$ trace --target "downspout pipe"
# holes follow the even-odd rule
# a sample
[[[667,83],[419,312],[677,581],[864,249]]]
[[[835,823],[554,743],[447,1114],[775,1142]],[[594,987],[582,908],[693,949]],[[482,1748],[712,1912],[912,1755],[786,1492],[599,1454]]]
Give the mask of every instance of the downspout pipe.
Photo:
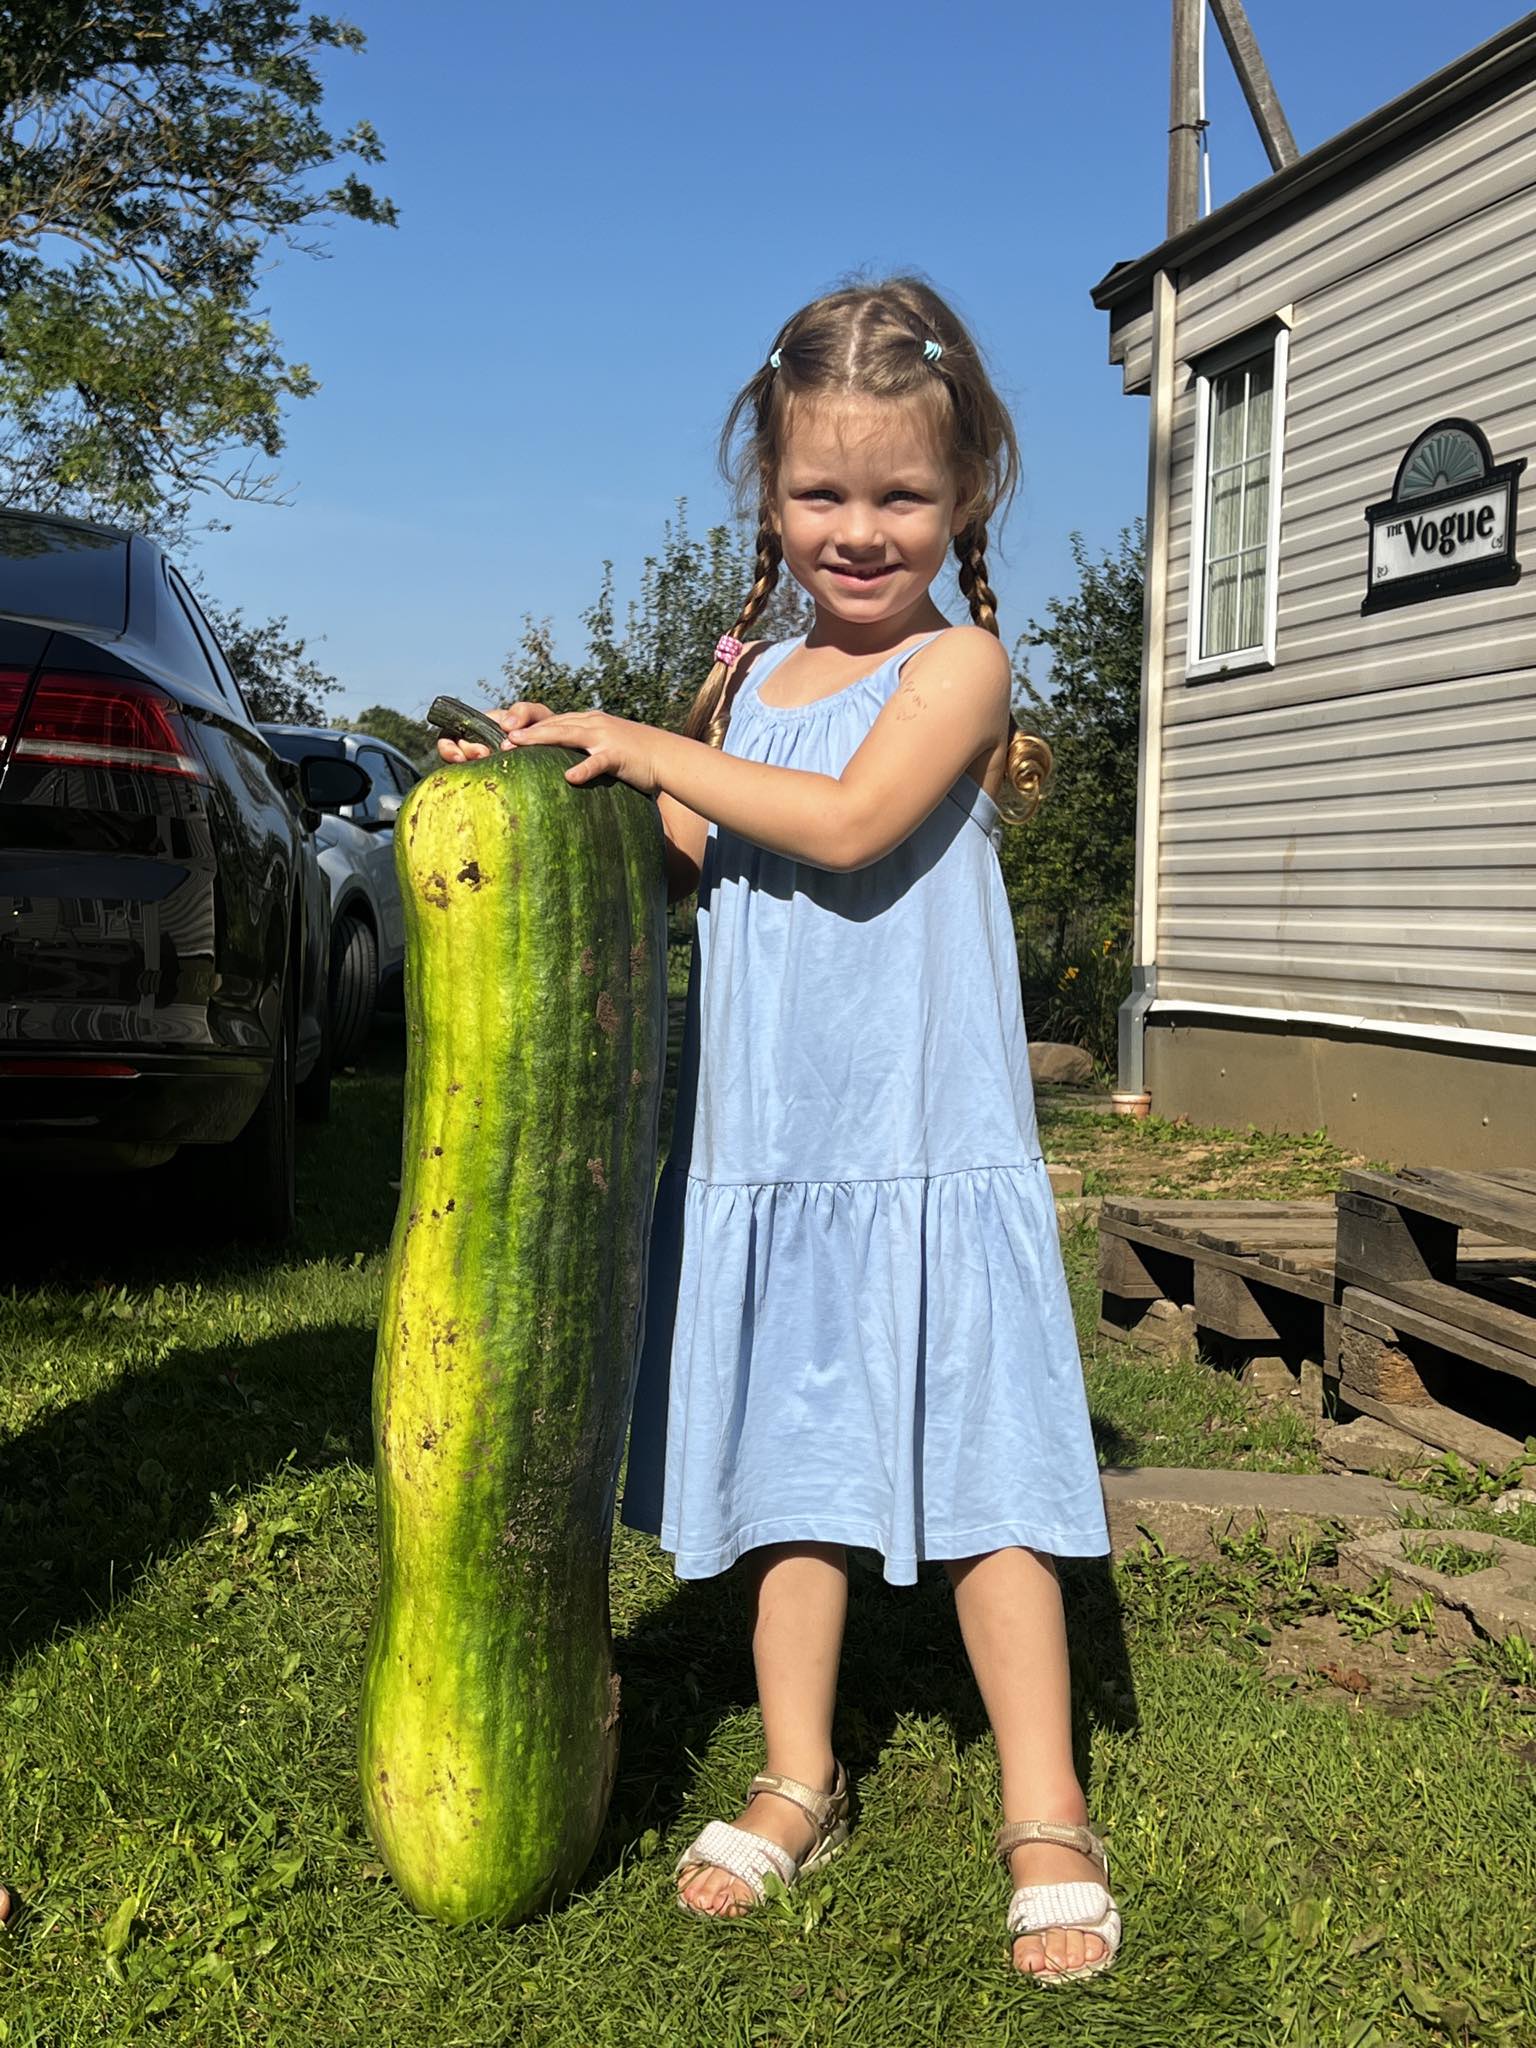
[[[1142,672],[1139,714],[1137,807],[1131,991],[1117,1012],[1119,1092],[1137,1095],[1145,1093],[1145,1020],[1157,993],[1161,779],[1169,538],[1170,462],[1175,376],[1176,287],[1171,272],[1160,269],[1153,277],[1152,304],[1153,319],[1146,513]]]

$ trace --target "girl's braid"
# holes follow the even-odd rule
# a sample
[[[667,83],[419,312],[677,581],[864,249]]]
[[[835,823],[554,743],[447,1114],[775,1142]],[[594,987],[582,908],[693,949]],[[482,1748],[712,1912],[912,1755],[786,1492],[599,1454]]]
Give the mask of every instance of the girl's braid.
[[[1052,766],[1052,752],[1045,739],[1021,731],[1010,714],[1008,748],[1003,789],[1000,794],[999,811],[1007,822],[1020,823],[1032,816],[1042,800],[1044,785]],[[973,622],[1000,638],[995,596],[987,580],[985,553],[987,539],[985,522],[973,521],[956,536],[953,549],[959,562],[958,582],[969,606]]]
[[[973,522],[961,530],[954,540],[954,551],[959,563],[958,581],[962,593],[967,600],[973,622],[1000,638],[996,612],[996,597],[987,580],[986,559],[987,532],[984,522]]]
[[[744,639],[776,588],[782,559],[781,537],[769,522],[765,509],[760,509],[754,581],[729,632],[737,639]],[[721,748],[728,723],[727,688],[731,670],[724,662],[715,662],[685,725],[687,737],[705,739],[710,746]]]

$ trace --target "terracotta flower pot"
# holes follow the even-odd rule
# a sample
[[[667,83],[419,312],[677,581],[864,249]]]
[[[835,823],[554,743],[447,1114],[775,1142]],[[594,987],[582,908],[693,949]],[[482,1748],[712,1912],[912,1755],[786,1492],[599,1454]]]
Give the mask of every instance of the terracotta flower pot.
[[[1148,1116],[1151,1105],[1151,1097],[1148,1091],[1117,1090],[1112,1092],[1111,1099],[1114,1113],[1141,1119]]]

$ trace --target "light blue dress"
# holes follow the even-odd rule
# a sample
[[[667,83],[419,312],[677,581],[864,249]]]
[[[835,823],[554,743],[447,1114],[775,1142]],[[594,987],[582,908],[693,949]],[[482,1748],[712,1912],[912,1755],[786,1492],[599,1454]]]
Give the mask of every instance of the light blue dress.
[[[1049,1178],[1039,1150],[1013,926],[996,852],[1003,828],[995,801],[965,772],[903,844],[858,871],[836,872],[783,856],[711,823],[701,870],[671,1151],[657,1183],[622,1522],[659,1536],[683,1580],[719,1574],[753,1546],[800,1539],[876,1550],[890,1584],[914,1584],[917,1564],[1022,1544],[1055,1554],[1104,1556],[1111,1548]],[[802,639],[764,648],[736,695],[724,751],[778,765],[839,776],[899,682],[901,654],[821,700],[788,708],[763,703],[759,687]]]

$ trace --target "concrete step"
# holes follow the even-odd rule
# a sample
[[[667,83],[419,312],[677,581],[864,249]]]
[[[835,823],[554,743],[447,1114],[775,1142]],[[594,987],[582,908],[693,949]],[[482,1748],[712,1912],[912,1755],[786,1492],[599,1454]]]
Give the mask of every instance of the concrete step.
[[[1283,1550],[1292,1535],[1317,1537],[1328,1523],[1342,1524],[1352,1538],[1395,1530],[1400,1509],[1423,1507],[1423,1495],[1381,1480],[1352,1474],[1285,1474],[1212,1469],[1207,1468],[1105,1467],[1101,1474],[1113,1555],[1134,1551],[1143,1539],[1142,1524],[1173,1554],[1196,1559],[1217,1559],[1216,1533],[1238,1537],[1253,1523],[1263,1521],[1270,1546]]]
[[[1058,1196],[1055,1203],[1058,1225],[1061,1231],[1067,1232],[1086,1220],[1096,1224],[1102,1205],[1103,1198],[1099,1196],[1085,1196],[1080,1195]]]
[[[1466,1530],[1398,1530],[1365,1535],[1340,1547],[1339,1576],[1342,1583],[1364,1590],[1386,1573],[1391,1578],[1394,1598],[1405,1606],[1425,1592],[1434,1600],[1438,1635],[1451,1643],[1470,1644],[1479,1639],[1499,1641],[1516,1632],[1536,1647],[1536,1547],[1491,1534]],[[1481,1570],[1453,1574],[1440,1572],[1403,1554],[1405,1548],[1432,1549],[1445,1542],[1488,1554],[1489,1564]]]

